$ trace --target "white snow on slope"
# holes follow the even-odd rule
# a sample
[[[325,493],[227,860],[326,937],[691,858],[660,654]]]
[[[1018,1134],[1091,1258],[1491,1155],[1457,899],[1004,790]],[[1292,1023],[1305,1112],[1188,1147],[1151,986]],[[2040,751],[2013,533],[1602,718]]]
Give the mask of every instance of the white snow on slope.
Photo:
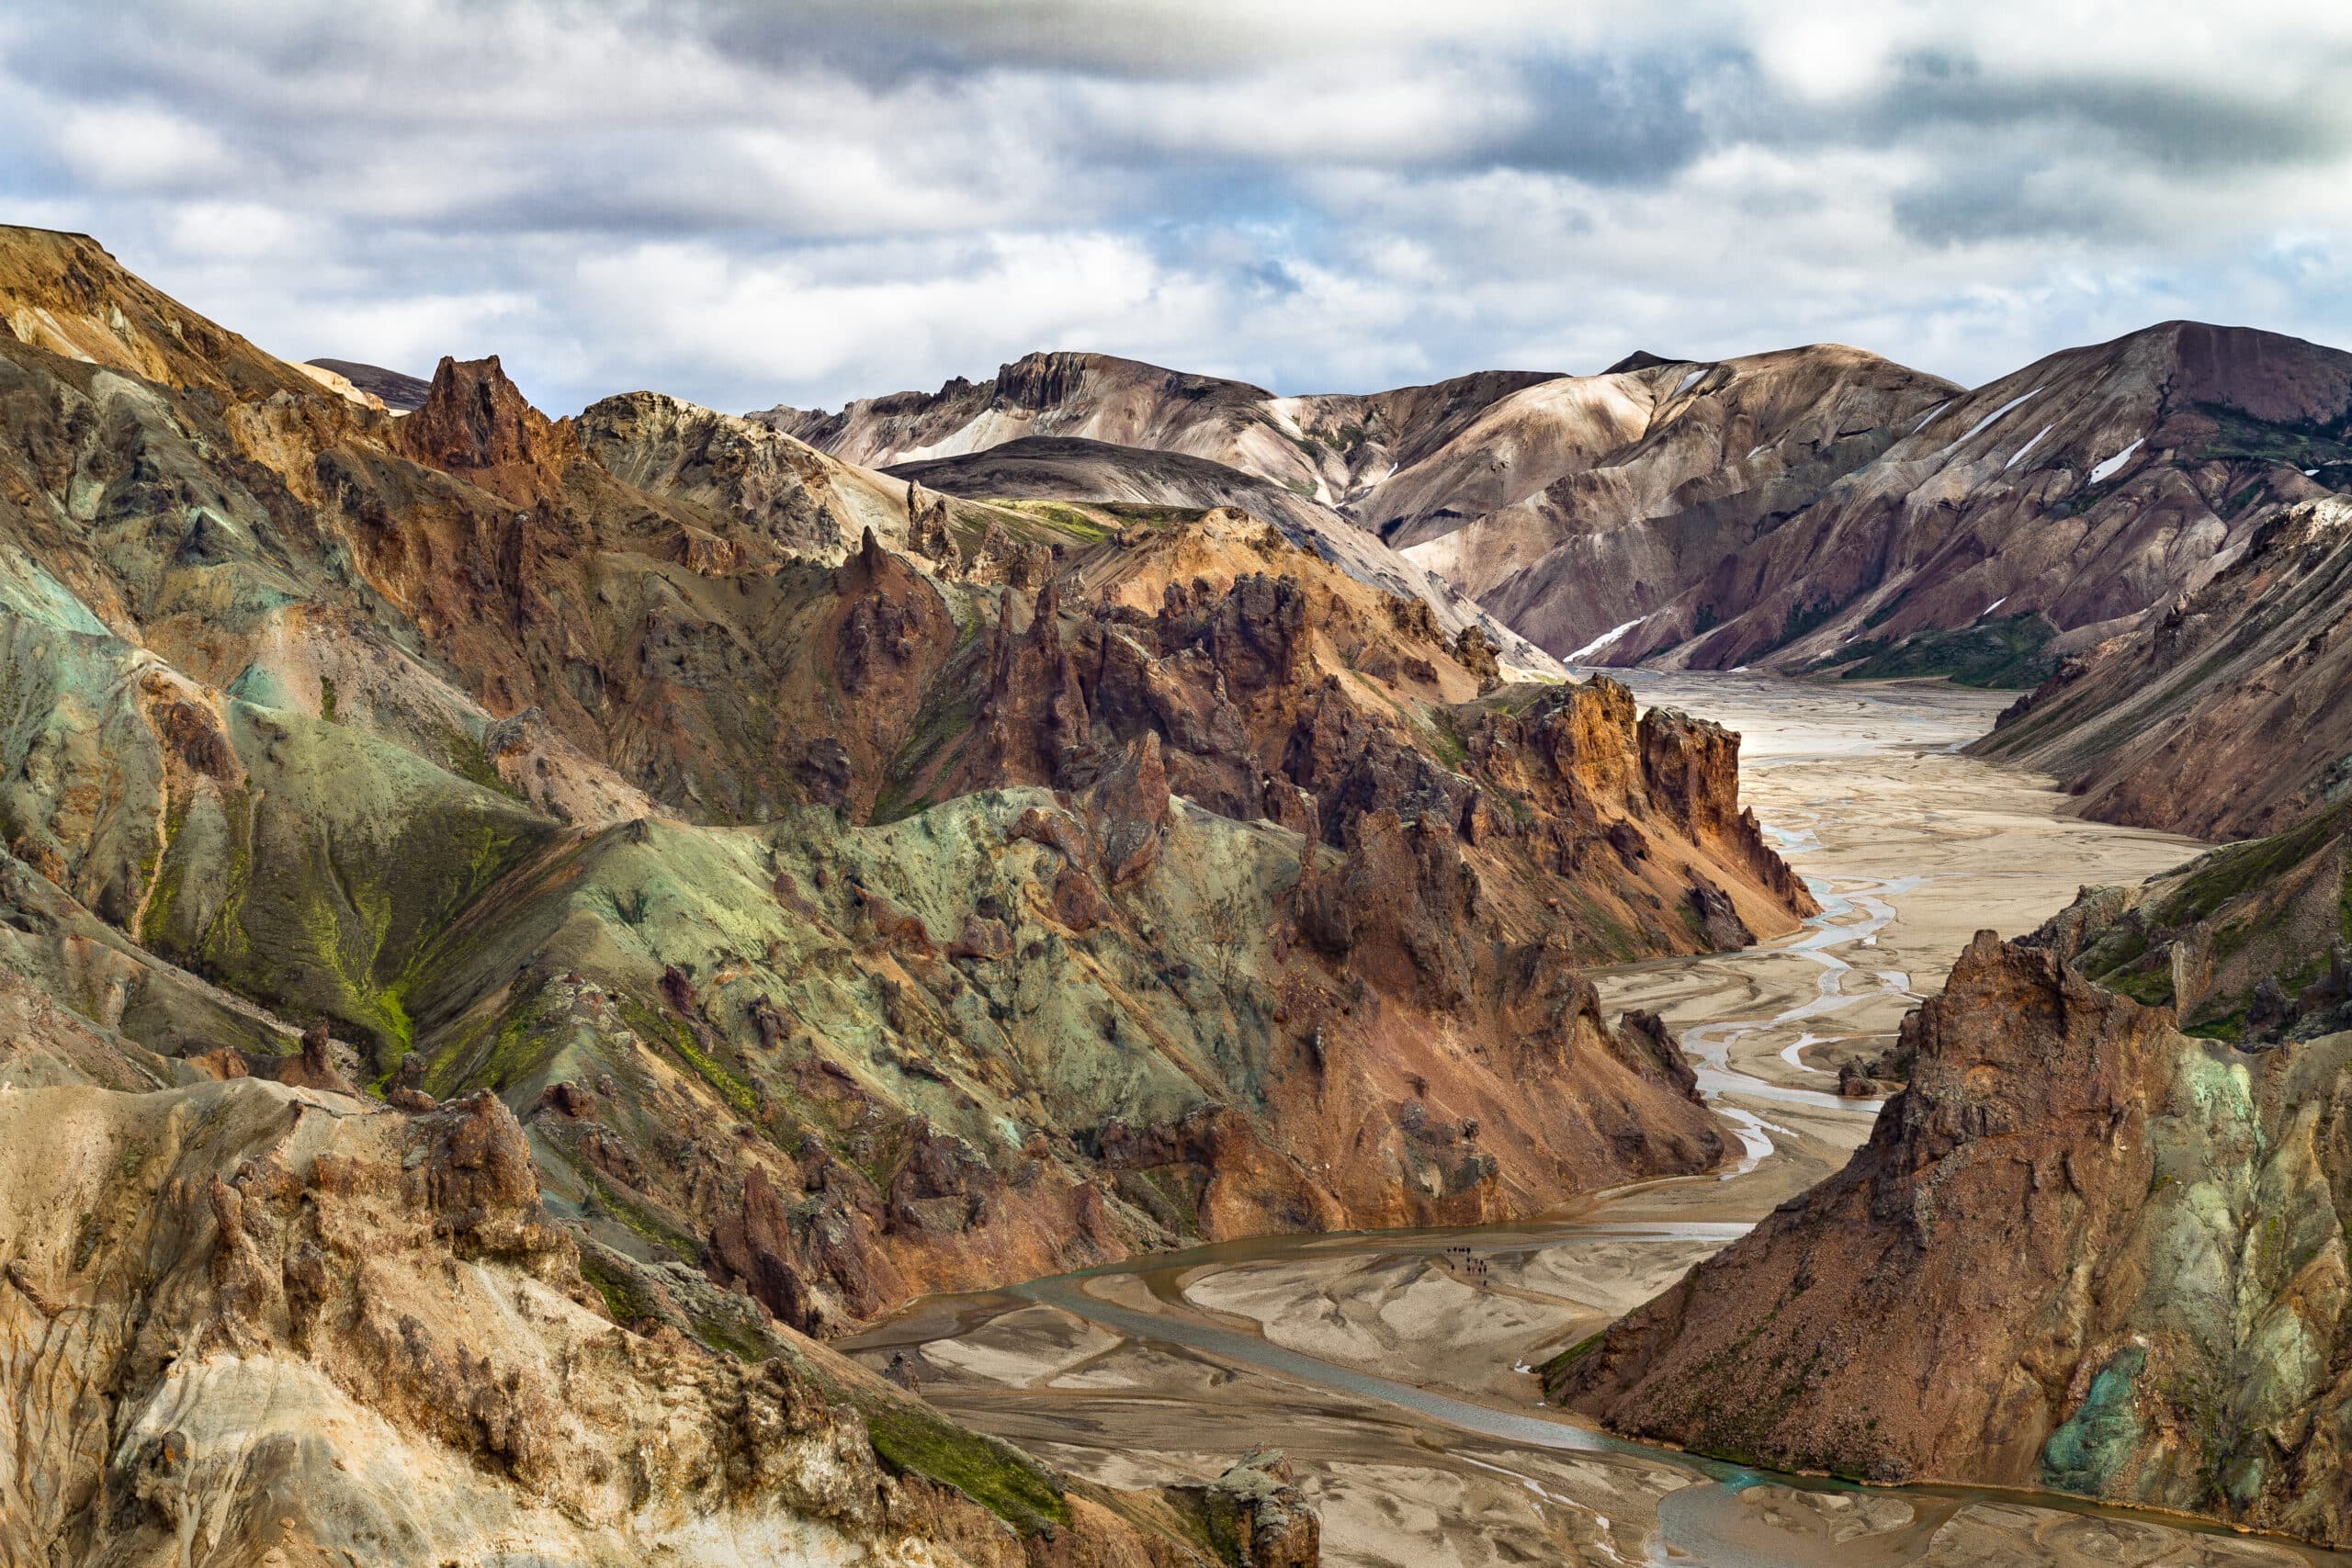
[[[1952,400],[1948,399],[1931,409],[1916,423],[1910,434],[1915,434],[1923,430],[1925,426],[1951,406]]]
[[[1593,655],[1609,647],[1639,624],[1645,617],[1638,616],[1605,633],[1568,654],[1565,662],[1574,663]]]
[[[2089,482],[2095,484],[2103,482],[2120,469],[2143,444],[2145,438],[2142,436],[2134,439],[2119,452],[2097,464],[2089,472]]]
[[[2043,388],[2038,388],[2013,400],[1981,419],[1961,436],[1942,448],[1939,456],[1948,455],[1990,425],[2040,392]]]
[[[2054,423],[2046,424],[2022,447],[2021,446],[2004,468],[2015,468],[2054,426]]]
[[[1686,391],[1706,374],[1708,367],[1702,367],[1687,374],[1676,388],[1673,396],[1678,396]]]

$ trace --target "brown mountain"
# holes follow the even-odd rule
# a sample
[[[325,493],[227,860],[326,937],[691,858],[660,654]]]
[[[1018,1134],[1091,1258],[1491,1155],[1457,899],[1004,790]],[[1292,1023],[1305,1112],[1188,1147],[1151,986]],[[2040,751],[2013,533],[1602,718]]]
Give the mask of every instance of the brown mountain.
[[[1337,507],[1398,468],[1419,460],[1498,398],[1551,377],[1540,373],[1492,371],[1389,392],[1284,398],[1247,383],[1184,373],[1109,355],[1065,351],[1032,354],[1001,367],[989,381],[950,380],[935,393],[904,392],[850,403],[838,412],[776,408],[752,416],[851,461],[876,467],[966,455],[1029,436],[1072,437],[1184,455],[1218,463]]]
[[[1396,467],[1441,442],[1494,399],[1541,377],[1497,371],[1381,394],[1279,398],[1259,388],[1099,355],[1056,353],[1025,355],[983,384],[953,379],[935,395],[910,392],[851,403],[838,414],[776,408],[749,417],[849,461],[927,475],[924,481],[961,494],[1247,507],[1362,581],[1422,599],[1450,633],[1476,620],[1510,670],[1555,678],[1565,672],[1553,658],[1494,617],[1442,576],[1414,564],[1353,525],[1337,506]],[[953,462],[961,467],[910,470],[909,465]],[[1010,445],[1019,449],[1009,457],[980,457]]]
[[[28,1139],[70,1104],[113,1128],[74,1147],[147,1150],[149,1163],[53,1161],[54,1202],[5,1211],[11,1334],[88,1304],[108,1324],[85,1382],[10,1380],[1,1391],[28,1429],[68,1430],[77,1386],[107,1386],[150,1443],[122,1472],[106,1443],[60,1442],[32,1460],[41,1551],[81,1551],[98,1530],[211,1529],[203,1498],[268,1492],[318,1540],[391,1503],[377,1558],[430,1562],[520,1518],[560,1556],[706,1551],[698,1517],[781,1552],[863,1529],[1045,1562],[1125,1528],[1023,1460],[909,1424],[934,1418],[819,1393],[737,1361],[932,1291],[1021,1279],[1195,1235],[1503,1217],[1623,1179],[1705,1168],[1721,1146],[1671,1043],[1605,1022],[1577,964],[1719,946],[1789,927],[1811,902],[1736,804],[1737,738],[1594,684],[1505,685],[1485,637],[1345,573],[1246,513],[993,505],[862,470],[774,430],[642,393],[550,421],[487,361],[441,364],[424,404],[400,419],[338,393],[138,283],[86,238],[0,231],[0,626],[14,700],[0,719],[0,963],[104,1041],[25,1075],[72,1092],[20,1125]],[[276,1388],[284,1443],[174,1421],[187,1378]],[[405,1495],[329,1432],[352,1409],[397,1435]],[[596,1427],[527,1448],[556,1367]],[[994,1517],[951,1526],[872,1480],[877,1463],[922,1498],[954,1486]],[[64,1216],[120,1210],[147,1239],[83,1247]],[[632,1438],[648,1384],[687,1389],[658,1444]],[[690,1474],[640,1476],[625,1457],[692,1440]],[[614,1498],[672,1499],[658,1530]]]
[[[2055,774],[2092,816],[2221,840],[2278,831],[2346,795],[2352,753],[2351,640],[2345,634],[2345,608],[2352,594],[2352,504],[2334,498],[2270,508],[2210,581],[2177,596],[2139,630],[2109,639],[2065,660],[2050,682],[2011,709],[1976,750]]]
[[[1843,1172],[1789,1203],[1660,1297],[1545,1369],[1553,1393],[1620,1430],[1756,1462],[1864,1476],[2046,1486],[2113,1500],[2188,1510],[2337,1545],[2352,1540],[2352,1473],[2340,1436],[2352,1423],[2345,1194],[2352,1183],[2342,1087],[2352,1045],[2352,881],[2340,808],[2284,835],[2220,850],[2141,888],[2095,889],[2031,938],[2007,945],[1984,932],[1956,964],[1944,993],[1905,1021],[1915,1075]]]
[[[1955,665],[1950,634],[1998,626],[2018,641],[2062,654],[2132,626],[2228,566],[2277,502],[2316,498],[2352,475],[2352,355],[2256,331],[2172,321],[2096,346],[2064,351],[1933,409],[1875,461],[1857,470],[1609,645],[1609,660],[1724,669],[1770,657],[1778,664],[1878,662],[1877,672],[1900,673]]]
[[[887,465],[959,458],[1037,436],[1089,439],[1221,463],[1336,511],[1476,601],[1494,597],[1500,620],[1555,655],[1567,653],[1672,596],[1893,443],[1907,422],[1960,389],[1853,349],[1820,346],[1709,365],[1672,364],[1642,355],[1597,378],[1491,371],[1386,393],[1278,397],[1261,389],[1090,354],[1033,355],[1002,368],[995,379],[852,403],[837,414],[779,409],[754,416],[853,461]]]
[[[1419,462],[1400,469],[1351,503],[1351,513],[1419,562],[1441,572],[1539,644],[1562,657],[1579,650],[1619,663],[1610,634],[1738,558],[1781,520],[1887,449],[1920,414],[1955,395],[1957,387],[1855,349],[1818,345],[1710,364],[1655,363],[1600,376],[1553,379],[1498,399]]]
[[[1066,501],[1124,508],[1131,514],[1154,516],[1235,506],[1276,525],[1290,543],[1316,554],[1362,582],[1427,604],[1439,628],[1451,637],[1476,625],[1508,672],[1552,678],[1565,673],[1557,662],[1445,581],[1382,545],[1317,501],[1226,465],[1181,454],[1070,437],[1026,436],[962,456],[893,465],[887,472],[943,492],[975,499]]]

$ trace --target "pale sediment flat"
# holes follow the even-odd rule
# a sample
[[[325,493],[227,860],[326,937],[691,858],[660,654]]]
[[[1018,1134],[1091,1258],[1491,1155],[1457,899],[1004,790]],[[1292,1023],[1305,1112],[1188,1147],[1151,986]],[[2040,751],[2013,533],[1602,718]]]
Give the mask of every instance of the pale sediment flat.
[[[1780,1201],[1837,1168],[1867,1134],[1876,1102],[1838,1098],[1833,1062],[1877,1053],[1979,928],[2016,936],[2066,905],[2082,885],[2133,881],[2188,859],[2195,842],[2072,818],[2046,781],[1956,754],[2011,697],[1922,682],[1860,687],[1746,676],[1634,676],[1636,693],[1742,731],[1744,795],[1821,898],[1826,913],[1796,935],[1739,953],[1631,965],[1593,975],[1609,1009],[1657,1009],[1694,1056],[1732,1152],[1718,1171],[1604,1195],[1570,1215],[1465,1231],[1261,1238],[996,1296],[923,1303],[849,1347],[878,1365],[907,1352],[934,1403],[1081,1474],[1116,1485],[1213,1476],[1255,1441],[1283,1446],[1322,1512],[1328,1563],[1450,1568],[1530,1562],[1751,1565],[2155,1564],[2220,1568],[2339,1560],[2323,1552],[2045,1499],[1935,1488],[1860,1492],[1724,1472],[1607,1438],[1544,1409],[1532,1365],[1659,1292]]]

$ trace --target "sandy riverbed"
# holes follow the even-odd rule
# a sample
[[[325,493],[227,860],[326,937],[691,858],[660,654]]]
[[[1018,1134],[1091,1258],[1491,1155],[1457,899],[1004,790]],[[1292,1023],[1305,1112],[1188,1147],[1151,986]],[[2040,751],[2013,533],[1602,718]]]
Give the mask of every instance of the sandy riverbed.
[[[1614,1194],[1559,1221],[1450,1233],[1264,1239],[1007,1295],[925,1303],[851,1346],[876,1365],[910,1354],[933,1401],[1077,1472],[1118,1485],[1214,1475],[1253,1441],[1282,1444],[1323,1512],[1326,1562],[1453,1568],[1518,1562],[1781,1564],[2281,1564],[2315,1556],[2263,1541],[1973,1494],[1843,1493],[1722,1481],[1671,1457],[1618,1443],[1544,1413],[1529,1365],[1655,1293],[1778,1202],[1836,1168],[1866,1134],[1875,1105],[1839,1099],[1826,1062],[1881,1046],[1978,928],[2016,935],[2066,904],[2081,884],[2135,880],[2195,852],[2187,841],[2071,820],[2041,782],[1953,754],[2008,698],[1925,684],[1857,689],[1735,677],[1635,677],[1639,695],[1723,721],[1742,732],[1744,794],[1826,904],[1813,928],[1767,948],[1596,974],[1609,1008],[1657,1008],[1703,1063],[1702,1081],[1743,1152],[1718,1173]]]

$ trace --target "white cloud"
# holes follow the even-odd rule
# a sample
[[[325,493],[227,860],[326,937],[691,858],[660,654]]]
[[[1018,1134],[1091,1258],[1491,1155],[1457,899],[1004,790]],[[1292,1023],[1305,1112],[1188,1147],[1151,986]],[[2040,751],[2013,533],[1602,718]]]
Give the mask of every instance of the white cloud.
[[[55,145],[66,166],[77,176],[102,189],[165,189],[209,184],[231,173],[233,160],[218,134],[180,116],[146,104],[79,106],[66,110],[56,128]]]
[[[1694,0],[1687,6],[1216,0],[1017,0],[986,8],[937,0],[582,6],[551,0],[424,0],[394,10],[288,0],[153,1],[95,29],[75,6],[34,0],[0,17],[0,193],[19,219],[89,230],[161,287],[272,347],[428,368],[440,352],[495,352],[555,410],[644,384],[729,407],[831,401],[977,373],[1034,347],[1095,347],[1305,390],[1423,379],[1489,365],[1589,370],[1634,347],[1712,357],[1826,337],[1970,380],[2174,314],[2342,336],[2352,270],[2352,7],[2003,0],[1859,7],[1828,0]]]

